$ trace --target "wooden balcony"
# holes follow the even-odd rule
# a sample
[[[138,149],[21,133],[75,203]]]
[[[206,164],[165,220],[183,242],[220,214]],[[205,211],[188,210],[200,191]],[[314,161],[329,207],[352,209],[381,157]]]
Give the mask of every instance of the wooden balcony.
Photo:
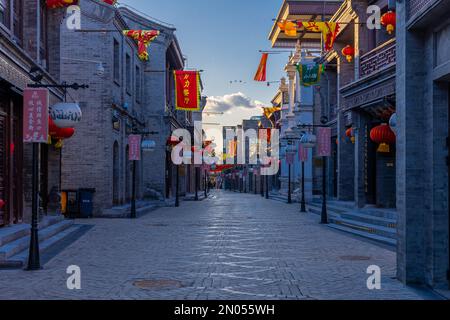
[[[396,43],[395,39],[391,39],[380,46],[365,54],[360,58],[360,76],[365,77],[391,66],[396,64]]]

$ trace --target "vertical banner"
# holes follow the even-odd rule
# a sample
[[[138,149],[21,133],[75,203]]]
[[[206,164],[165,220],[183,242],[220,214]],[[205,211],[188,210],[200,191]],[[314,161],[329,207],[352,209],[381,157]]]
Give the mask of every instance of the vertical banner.
[[[308,161],[308,155],[309,157],[308,150],[307,148],[306,148],[300,143],[298,148],[299,152],[299,160],[300,162],[304,162]]]
[[[266,80],[266,74],[268,57],[268,53],[263,53],[261,59],[261,60],[256,73],[254,77],[254,80],[260,82],[265,82]]]
[[[331,128],[318,128],[317,141],[317,150],[318,156],[327,157],[331,156]]]
[[[47,143],[48,141],[49,96],[49,92],[48,89],[42,88],[28,88],[24,90],[23,121],[23,141],[26,143]]]
[[[142,139],[140,135],[131,135],[128,137],[129,151],[129,160],[132,161],[137,161],[141,160],[141,139]]]
[[[291,152],[287,152],[289,153],[286,153],[286,161],[288,165],[293,165],[295,160],[295,154]]]
[[[174,71],[175,84],[176,110],[193,111],[199,111],[201,106],[200,77],[198,71]]]

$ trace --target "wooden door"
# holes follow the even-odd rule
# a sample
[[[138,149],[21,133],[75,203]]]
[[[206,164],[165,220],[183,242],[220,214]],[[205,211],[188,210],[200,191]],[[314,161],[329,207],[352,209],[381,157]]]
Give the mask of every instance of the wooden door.
[[[7,183],[8,176],[7,175],[8,162],[7,155],[7,119],[6,114],[2,112],[1,105],[0,108],[0,198],[7,204],[2,208],[0,208],[0,226],[3,226],[7,224],[9,219],[8,218],[7,209],[8,207],[7,202],[8,204],[7,194],[8,196],[7,188],[8,184]]]

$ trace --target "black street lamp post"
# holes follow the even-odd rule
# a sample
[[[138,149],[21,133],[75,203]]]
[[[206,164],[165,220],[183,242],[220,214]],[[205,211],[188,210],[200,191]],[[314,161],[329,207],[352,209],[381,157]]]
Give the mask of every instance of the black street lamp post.
[[[289,162],[288,168],[289,172],[288,181],[288,204],[292,204],[292,196],[291,179],[291,165]]]
[[[32,154],[32,214],[30,236],[30,242],[28,256],[28,261],[26,270],[30,271],[41,270],[40,260],[39,239],[38,232],[39,198],[39,143],[33,143]],[[27,88],[54,88],[63,89],[64,93],[64,100],[68,88],[69,89],[77,90],[90,88],[88,85],[81,85],[77,83],[69,84],[65,82],[61,84],[41,84],[42,76],[41,74],[34,76],[33,73],[38,72],[37,68],[32,68],[30,75],[30,79],[36,83],[32,84],[28,84]]]
[[[322,176],[322,201],[321,220],[321,224],[328,224],[327,203],[327,199],[326,190],[327,192],[326,184],[327,180],[326,171],[327,156],[322,156],[322,171],[323,169]],[[328,118],[322,115],[321,120],[322,125],[304,124],[298,124],[298,128],[313,130],[315,128],[328,128]],[[307,210],[303,211],[304,207],[302,202],[302,213]],[[302,178],[302,184],[304,184],[304,180]],[[303,177],[304,175],[304,168],[303,170]],[[305,195],[303,193],[302,197]]]
[[[180,206],[179,195],[179,165],[175,165],[176,169],[176,190],[175,207],[179,207]]]
[[[199,176],[199,167],[195,167],[195,201],[198,201],[199,200],[198,191],[198,186],[200,177]]]
[[[302,161],[302,173],[301,186],[302,190],[301,199],[301,212],[304,213],[306,212],[306,208],[305,193],[305,163],[306,162]]]
[[[269,199],[269,180],[267,174],[265,177],[265,198],[268,199]]]
[[[136,173],[137,175],[136,165],[137,161],[133,159],[132,164],[132,194],[131,201],[130,218],[134,220],[137,216],[136,207]],[[139,131],[135,128],[135,124],[134,124],[132,132],[133,135],[139,135],[143,137],[147,135],[154,135],[159,134],[159,132],[151,131],[149,132]]]

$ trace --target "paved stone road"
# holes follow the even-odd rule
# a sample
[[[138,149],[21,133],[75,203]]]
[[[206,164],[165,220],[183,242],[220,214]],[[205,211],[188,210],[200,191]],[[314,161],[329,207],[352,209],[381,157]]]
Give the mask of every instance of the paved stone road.
[[[181,208],[162,208],[136,220],[114,220],[98,219],[79,222],[94,225],[91,230],[47,263],[42,271],[28,272],[20,270],[0,271],[0,299],[188,299],[412,299],[433,298],[430,294],[405,287],[395,279],[395,253],[376,245],[333,230],[318,223],[318,217],[311,214],[301,215],[296,205],[289,205],[252,195],[218,192],[213,198],[200,202],[183,202]],[[66,268],[70,265],[81,266],[82,278],[82,290],[72,292],[66,288]],[[366,286],[367,275],[366,270],[369,265],[379,265],[382,270],[382,291],[369,291]],[[147,289],[138,288],[133,283],[138,280],[175,280],[180,282],[171,287]]]

